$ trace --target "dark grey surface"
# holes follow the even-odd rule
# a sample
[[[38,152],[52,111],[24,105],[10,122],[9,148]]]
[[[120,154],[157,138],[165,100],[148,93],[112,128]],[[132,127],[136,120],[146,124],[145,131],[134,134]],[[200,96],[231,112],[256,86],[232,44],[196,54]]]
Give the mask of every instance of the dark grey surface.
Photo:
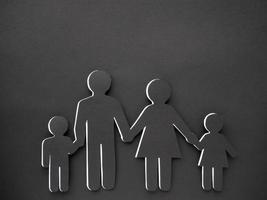
[[[266,121],[267,117],[266,85],[266,1],[254,0],[231,1],[227,0],[183,1],[129,1],[33,0],[1,0],[0,5],[0,57],[1,131],[0,150],[1,154],[0,195],[1,199],[100,199],[189,199],[266,199],[267,149]],[[115,190],[91,193],[86,189],[85,178],[85,150],[80,150],[71,159],[70,192],[62,194],[58,193],[54,194],[50,193],[47,187],[47,170],[40,167],[40,146],[43,139],[49,136],[47,129],[48,120],[55,115],[62,115],[68,118],[73,126],[76,104],[79,99],[88,96],[88,90],[85,83],[86,77],[96,66],[103,66],[113,77],[113,86],[109,94],[121,101],[131,124],[147,102],[144,92],[145,86],[149,80],[158,76],[169,81],[173,88],[173,94],[170,104],[176,108],[192,130],[200,137],[204,131],[202,119],[208,112],[217,112],[224,115],[225,121],[224,134],[239,152],[239,158],[229,160],[230,168],[224,173],[224,189],[223,193],[205,192],[201,189],[201,174],[197,164],[199,152],[185,143],[181,136],[177,136],[183,153],[184,158],[173,162],[173,180],[171,192],[162,192],[148,193],[144,188],[144,161],[134,159],[138,138],[130,145],[126,145],[121,142],[117,132],[117,182]],[[69,136],[74,137],[70,131]]]

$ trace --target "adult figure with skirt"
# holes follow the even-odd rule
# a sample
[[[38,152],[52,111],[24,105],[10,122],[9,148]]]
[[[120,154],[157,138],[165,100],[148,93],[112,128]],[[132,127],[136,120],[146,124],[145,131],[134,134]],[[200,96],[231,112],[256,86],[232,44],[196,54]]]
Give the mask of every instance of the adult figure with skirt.
[[[148,191],[155,191],[159,185],[160,190],[165,191],[170,190],[171,184],[171,176],[172,158],[181,158],[181,153],[176,137],[174,129],[175,128],[184,136],[187,142],[192,143],[198,142],[197,138],[190,130],[182,119],[171,105],[166,104],[166,102],[169,98],[171,93],[171,87],[165,82],[158,79],[154,79],[149,82],[146,88],[146,94],[151,103],[151,104],[145,107],[131,128],[129,134],[132,139],[143,130],[142,134],[136,153],[135,158],[145,158],[145,186]]]

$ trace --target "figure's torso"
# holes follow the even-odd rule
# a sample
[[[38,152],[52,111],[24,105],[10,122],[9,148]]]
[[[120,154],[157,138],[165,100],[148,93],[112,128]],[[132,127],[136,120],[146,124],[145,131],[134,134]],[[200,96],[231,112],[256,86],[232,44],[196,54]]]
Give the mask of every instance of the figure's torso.
[[[46,143],[44,151],[47,151],[50,157],[51,157],[51,162],[54,164],[58,163],[56,164],[64,163],[68,162],[68,155],[71,142],[69,138],[62,136],[64,137],[56,138],[58,137],[53,137],[46,140]]]
[[[94,97],[89,98],[82,102],[83,104],[81,108],[81,109],[85,109],[83,111],[87,125],[88,131],[88,135],[89,139],[94,140],[94,142],[99,142],[107,140],[114,138],[114,118],[116,110],[115,111],[115,106],[116,100],[111,97],[107,96],[96,97],[92,96]]]
[[[140,149],[138,155],[141,157],[145,157],[151,155],[160,157],[162,156],[177,157],[181,157],[180,151],[175,133],[173,125],[173,121],[172,114],[170,109],[171,107],[165,104],[159,106],[155,105],[151,105],[144,111],[147,113],[144,113],[146,122],[146,128],[142,138],[142,142],[140,139]]]
[[[202,140],[203,148],[199,161],[199,166],[215,166],[228,167],[227,154],[226,156],[225,145],[225,141],[223,135],[222,135],[218,133],[207,133],[209,134],[205,134]]]

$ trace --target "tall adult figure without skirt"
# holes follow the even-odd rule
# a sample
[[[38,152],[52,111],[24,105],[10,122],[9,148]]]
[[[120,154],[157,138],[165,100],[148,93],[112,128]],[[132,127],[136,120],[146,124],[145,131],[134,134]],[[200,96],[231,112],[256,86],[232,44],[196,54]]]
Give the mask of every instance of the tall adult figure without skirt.
[[[94,191],[100,189],[100,187],[107,190],[114,188],[116,171],[115,160],[114,127],[114,123],[115,123],[119,131],[122,141],[126,142],[129,129],[129,125],[119,102],[114,98],[107,95],[106,94],[111,85],[111,78],[109,74],[103,71],[95,70],[89,74],[87,81],[88,88],[92,93],[92,95],[79,101],[77,107],[74,128],[75,139],[74,143],[80,147],[86,144],[86,184],[89,190]]]

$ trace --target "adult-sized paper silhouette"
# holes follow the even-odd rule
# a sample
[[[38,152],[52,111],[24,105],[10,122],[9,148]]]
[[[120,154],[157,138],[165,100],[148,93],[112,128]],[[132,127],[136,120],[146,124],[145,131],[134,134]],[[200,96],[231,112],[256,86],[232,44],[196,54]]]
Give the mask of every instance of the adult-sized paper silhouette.
[[[184,136],[187,142],[194,143],[198,138],[191,132],[182,119],[177,113],[174,108],[166,103],[169,98],[171,93],[171,89],[167,83],[159,79],[155,79],[150,81],[146,88],[146,94],[151,103],[151,104],[145,107],[131,128],[129,135],[133,138],[142,130],[143,130],[142,134],[135,157],[138,158],[145,158],[145,186],[148,191],[153,191],[157,189],[157,184],[162,191],[168,191],[171,186],[171,174],[172,158],[181,158],[181,153],[177,141],[174,129],[175,128]]]
[[[201,138],[195,145],[201,151],[201,155],[199,160],[198,165],[202,167],[202,186],[204,190],[210,190],[212,186],[215,191],[221,191],[223,187],[223,168],[227,168],[228,164],[226,152],[228,152],[232,157],[236,157],[237,154],[235,150],[232,146],[219,131],[222,129],[223,123],[222,118],[218,114],[214,113],[210,113],[205,117],[204,122],[204,126],[208,133],[205,133]]]
[[[111,79],[110,75],[103,71],[96,70],[89,74],[87,81],[88,87],[91,91],[92,95],[79,101],[77,108],[74,128],[75,140],[75,144],[82,147],[86,142],[86,173],[87,177],[86,182],[88,189],[94,191],[100,189],[100,182],[104,189],[108,190],[113,188],[115,184],[115,155],[114,132],[114,122],[115,122],[120,134],[122,140],[126,141],[128,136],[123,134],[129,132],[129,126],[120,104],[116,99],[105,94],[109,89],[111,85]]]
[[[74,153],[76,149],[69,137],[63,136],[68,129],[68,124],[67,120],[63,117],[57,116],[53,116],[50,120],[48,124],[49,131],[53,136],[43,140],[42,145],[41,166],[49,168],[49,189],[51,192],[55,192],[59,190],[63,192],[67,191],[69,187],[69,160],[68,155]]]

